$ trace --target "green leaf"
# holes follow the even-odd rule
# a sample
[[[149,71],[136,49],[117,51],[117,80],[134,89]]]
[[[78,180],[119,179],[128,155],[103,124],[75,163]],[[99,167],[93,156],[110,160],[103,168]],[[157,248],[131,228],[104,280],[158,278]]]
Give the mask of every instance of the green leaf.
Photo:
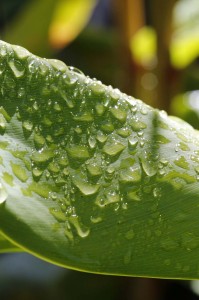
[[[152,108],[137,100],[86,76],[74,68],[70,69],[61,62],[38,58],[22,48],[0,42],[0,134],[0,229],[6,237],[27,251],[50,262],[66,267],[90,272],[122,275],[173,278],[199,278],[198,258],[199,254],[199,150],[199,133],[186,123],[176,118],[167,117],[166,113]]]
[[[22,252],[23,250],[19,248],[15,245],[10,242],[6,239],[0,234],[0,253],[11,252]]]

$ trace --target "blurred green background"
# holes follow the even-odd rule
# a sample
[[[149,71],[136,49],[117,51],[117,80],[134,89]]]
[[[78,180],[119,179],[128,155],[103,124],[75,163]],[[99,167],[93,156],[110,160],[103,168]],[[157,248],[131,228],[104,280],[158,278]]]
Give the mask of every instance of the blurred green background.
[[[167,111],[184,119],[198,129],[199,125],[199,0],[170,0],[164,1],[154,0],[28,0],[0,0],[0,38],[10,43],[22,45],[35,54],[44,57],[61,59],[68,65],[81,69],[85,74],[98,79],[107,85],[111,85],[153,106]],[[64,269],[44,262],[30,255],[22,253],[0,255],[0,300],[46,299],[51,300],[101,299],[106,300],[146,300],[199,299],[199,281],[180,281],[118,277],[88,274]]]

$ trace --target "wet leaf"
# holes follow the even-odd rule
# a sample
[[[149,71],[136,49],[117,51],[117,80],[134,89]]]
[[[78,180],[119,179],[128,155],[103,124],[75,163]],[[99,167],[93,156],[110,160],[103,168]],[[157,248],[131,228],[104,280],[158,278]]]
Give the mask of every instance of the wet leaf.
[[[199,133],[181,119],[168,117],[166,113],[150,107],[141,102],[95,80],[90,79],[75,68],[69,68],[60,61],[42,59],[31,54],[23,48],[0,42],[0,228],[3,235],[27,251],[50,262],[66,267],[91,272],[132,276],[141,276],[171,278],[199,278],[198,254],[199,250],[198,216],[199,212]]]

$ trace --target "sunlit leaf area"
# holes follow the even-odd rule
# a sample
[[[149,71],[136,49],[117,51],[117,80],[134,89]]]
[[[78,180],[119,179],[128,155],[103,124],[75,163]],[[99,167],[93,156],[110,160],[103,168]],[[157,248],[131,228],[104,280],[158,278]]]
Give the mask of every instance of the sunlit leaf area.
[[[199,69],[198,65],[199,47],[199,5],[197,0],[146,1],[124,0],[20,0],[10,1],[2,0],[0,6],[0,272],[0,299],[12,300],[23,299],[89,299],[125,299],[146,300],[199,299],[199,171]]]

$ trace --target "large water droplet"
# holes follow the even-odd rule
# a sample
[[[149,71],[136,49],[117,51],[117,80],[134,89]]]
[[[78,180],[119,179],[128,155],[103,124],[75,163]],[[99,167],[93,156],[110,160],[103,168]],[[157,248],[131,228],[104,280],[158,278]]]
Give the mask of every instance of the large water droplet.
[[[93,176],[100,176],[102,174],[102,170],[101,167],[94,163],[92,164],[93,163],[87,165],[87,169],[90,175]]]
[[[80,191],[80,192],[86,196],[96,194],[98,191],[100,186],[99,184],[95,184],[95,185],[89,183],[81,179],[79,179],[75,177],[73,178],[73,182],[75,185]]]
[[[125,145],[122,144],[122,143],[115,141],[111,142],[109,142],[105,144],[103,148],[103,152],[110,156],[114,156],[119,154],[125,149]]]
[[[69,218],[70,223],[74,226],[76,230],[78,235],[82,238],[86,238],[89,235],[90,231],[90,230],[81,224],[77,215],[71,215]]]
[[[67,152],[70,157],[74,159],[81,160],[79,161],[83,160],[87,160],[90,156],[88,149],[86,146],[75,145],[69,148],[67,148]]]
[[[139,166],[137,165],[126,169],[122,169],[120,173],[120,179],[119,177],[120,182],[125,183],[131,183],[131,182],[135,183],[140,181],[141,179],[141,170]]]
[[[33,162],[39,165],[40,164],[46,163],[50,161],[53,158],[54,154],[53,150],[48,149],[44,149],[41,151],[37,151],[33,152],[33,153],[31,157],[31,158]]]
[[[116,107],[117,108],[110,108],[110,111],[114,118],[115,118],[119,121],[121,122],[125,122],[127,117],[127,113],[123,110],[120,109]]]
[[[18,61],[14,59],[13,59],[8,62],[8,63],[15,77],[18,78],[22,77],[24,75],[25,69],[23,65]]]
[[[156,162],[150,161],[150,160],[146,158],[142,158],[141,160],[143,169],[145,171],[146,175],[150,176],[154,176],[157,172],[157,167],[155,163]]]
[[[14,174],[20,181],[25,182],[28,180],[28,176],[25,169],[20,165],[16,164],[12,162],[11,163],[12,170]]]

